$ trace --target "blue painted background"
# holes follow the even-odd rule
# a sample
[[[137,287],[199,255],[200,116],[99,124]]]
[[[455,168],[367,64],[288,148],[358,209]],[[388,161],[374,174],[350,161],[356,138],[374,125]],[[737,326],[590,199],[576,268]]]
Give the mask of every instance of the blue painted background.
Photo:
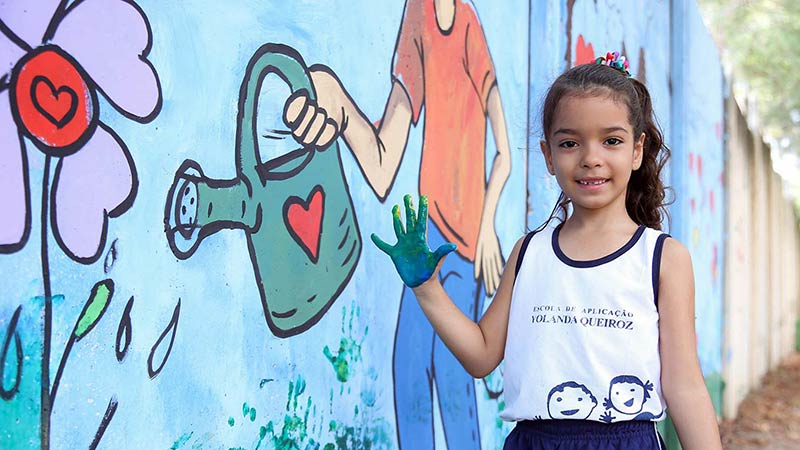
[[[90,265],[79,264],[66,256],[49,235],[49,276],[53,297],[50,372],[54,373],[92,287],[100,280],[113,279],[114,295],[97,325],[71,349],[52,408],[49,438],[52,448],[86,448],[97,438],[101,448],[398,448],[392,372],[392,351],[402,286],[389,260],[368,241],[369,232],[391,236],[390,208],[406,193],[417,194],[424,114],[410,132],[405,155],[386,203],[377,199],[345,144],[340,140],[342,167],[364,244],[354,273],[325,315],[307,331],[287,338],[275,337],[266,324],[244,232],[226,229],[205,239],[191,258],[180,261],[169,248],[163,225],[165,201],[176,171],[185,158],[197,161],[210,179],[235,178],[234,154],[239,90],[249,58],[264,43],[282,43],[296,50],[308,64],[323,63],[333,70],[370,121],[380,119],[391,87],[391,61],[404,8],[404,1],[306,1],[286,2],[248,0],[172,2],[137,0],[153,32],[149,59],[159,78],[163,105],[152,121],[140,124],[121,115],[100,95],[100,118],[126,143],[134,161],[140,185],[131,209],[110,221],[101,259]],[[558,194],[557,184],[546,172],[540,152],[540,103],[550,82],[580,56],[604,54],[607,49],[626,49],[635,74],[644,74],[674,157],[667,176],[677,191],[670,232],[690,248],[695,264],[701,365],[707,377],[720,372],[724,186],[719,182],[724,165],[722,141],[722,78],[718,55],[693,3],[683,5],[691,14],[677,18],[683,38],[676,39],[670,17],[676,6],[667,1],[591,1],[547,2],[474,0],[496,71],[511,154],[511,173],[503,189],[495,223],[503,255],[507,257],[517,238],[546,219]],[[41,202],[44,155],[27,141],[32,212],[31,238],[21,250],[0,256],[0,337],[5,341],[13,313],[23,305],[17,329],[26,353],[18,393],[0,411],[0,443],[3,448],[38,448],[40,444],[39,378],[42,338]],[[475,382],[482,448],[499,448],[510,427],[497,419],[503,400],[489,395],[503,384],[500,371]],[[116,356],[118,334],[130,299],[130,346],[121,362]],[[445,448],[446,433],[469,433],[476,430],[442,430],[437,404],[433,404],[435,448]],[[180,301],[171,350],[155,345],[168,326]],[[497,147],[489,129],[486,142],[486,163],[489,168]],[[3,388],[12,386],[16,369],[7,357]],[[147,358],[165,361],[161,372],[150,378]],[[111,402],[117,405],[101,437],[97,433]],[[107,273],[103,266],[112,251],[116,261]],[[276,251],[270,262],[281,263],[281,254]],[[24,427],[14,425],[21,414]]]

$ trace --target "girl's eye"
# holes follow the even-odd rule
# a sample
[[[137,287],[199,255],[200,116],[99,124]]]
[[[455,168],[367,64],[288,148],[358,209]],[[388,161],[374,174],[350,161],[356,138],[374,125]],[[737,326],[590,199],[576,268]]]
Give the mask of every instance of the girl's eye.
[[[614,146],[622,144],[622,140],[612,137],[613,138],[609,138],[606,140],[606,144],[609,145]]]
[[[566,148],[573,148],[578,145],[576,142],[572,141],[565,141],[561,143],[560,142],[559,147]]]

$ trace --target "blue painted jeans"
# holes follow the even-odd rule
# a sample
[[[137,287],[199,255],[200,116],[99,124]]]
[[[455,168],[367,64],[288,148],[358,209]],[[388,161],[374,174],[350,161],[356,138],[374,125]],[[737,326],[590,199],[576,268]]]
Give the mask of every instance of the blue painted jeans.
[[[425,450],[434,448],[433,407],[433,384],[436,383],[439,405],[445,438],[449,449],[467,450],[480,449],[480,439],[474,379],[469,375],[436,334],[420,307],[411,289],[406,286],[402,295],[396,332],[393,365],[395,403],[399,448],[407,450]],[[482,283],[474,279],[474,263],[454,252],[446,257],[439,274],[440,281],[457,306],[470,318],[477,321],[482,311],[485,297]],[[437,226],[430,221],[428,228],[428,240],[430,248],[435,249],[446,242]]]

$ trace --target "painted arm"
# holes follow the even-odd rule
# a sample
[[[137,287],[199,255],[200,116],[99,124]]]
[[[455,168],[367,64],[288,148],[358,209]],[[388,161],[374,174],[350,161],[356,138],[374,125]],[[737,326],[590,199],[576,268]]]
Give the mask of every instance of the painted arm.
[[[659,320],[662,390],[672,419],[675,425],[682,447],[687,450],[710,450],[721,449],[719,430],[711,400],[700,367],[697,352],[697,343],[695,331],[694,280],[691,258],[688,251],[675,239],[667,239],[664,243],[659,285]]]
[[[283,118],[296,138],[304,144],[324,147],[341,134],[352,152],[367,182],[380,200],[384,201],[391,188],[404,153],[412,120],[411,104],[408,95],[398,81],[393,82],[384,112],[378,126],[373,125],[359,108],[331,69],[322,65],[314,65],[309,71],[317,96],[316,102],[301,94],[288,99]]]
[[[470,375],[477,378],[483,378],[493,371],[503,359],[514,278],[514,270],[522,239],[518,241],[511,253],[507,266],[501,277],[495,297],[478,324],[464,314],[453,302],[439,281],[438,272],[444,257],[456,247],[452,244],[446,244],[433,252],[428,248],[425,233],[427,218],[427,202],[422,199],[418,218],[414,213],[409,196],[406,196],[406,225],[405,230],[400,222],[399,207],[395,206],[393,211],[395,227],[398,243],[392,247],[373,234],[372,239],[379,248],[391,257],[404,282],[411,287],[424,313],[441,339]]]
[[[487,105],[487,113],[491,126],[497,150],[494,158],[487,185],[478,238],[476,246],[475,271],[474,275],[476,279],[482,274],[486,295],[493,295],[498,286],[503,266],[503,260],[498,238],[495,229],[495,217],[501,192],[509,176],[511,167],[510,158],[510,151],[502,105],[497,83],[489,90]]]

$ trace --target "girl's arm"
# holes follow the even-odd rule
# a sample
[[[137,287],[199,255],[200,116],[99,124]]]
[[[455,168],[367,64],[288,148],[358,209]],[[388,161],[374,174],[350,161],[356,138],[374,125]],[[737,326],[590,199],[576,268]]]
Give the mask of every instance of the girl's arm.
[[[694,295],[694,279],[691,258],[687,249],[676,240],[667,238],[664,244],[661,267],[658,296],[662,391],[682,446],[686,450],[710,450],[721,449],[721,442],[715,413],[700,367],[696,347]]]
[[[438,279],[438,268],[431,278],[413,290],[422,309],[441,339],[461,363],[469,374],[477,378],[484,377],[493,371],[503,359],[512,291],[515,277],[515,269],[522,238],[514,246],[501,277],[500,284],[490,305],[480,321],[476,323],[465,315],[453,302],[445,291]]]

